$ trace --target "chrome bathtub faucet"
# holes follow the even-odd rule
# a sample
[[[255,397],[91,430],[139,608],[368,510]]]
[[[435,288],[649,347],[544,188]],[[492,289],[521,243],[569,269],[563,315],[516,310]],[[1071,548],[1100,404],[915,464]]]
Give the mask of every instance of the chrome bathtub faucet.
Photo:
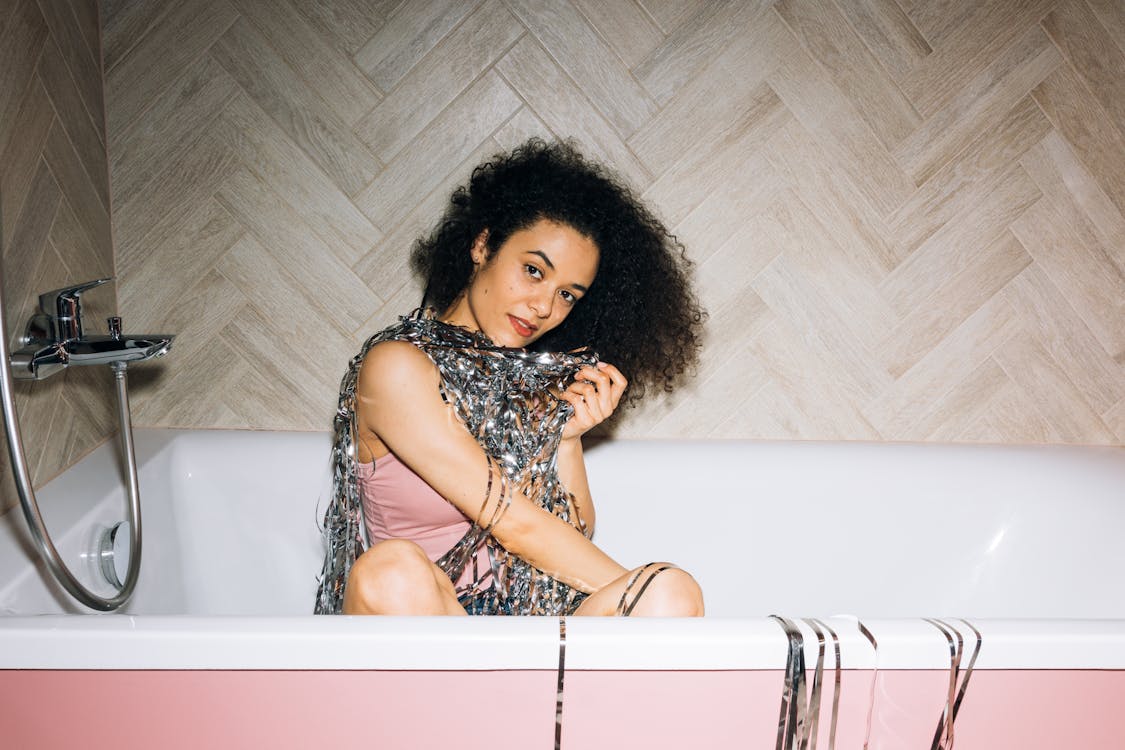
[[[109,335],[84,335],[81,313],[81,296],[83,292],[109,282],[113,278],[104,278],[40,294],[38,311],[32,315],[20,340],[21,347],[10,355],[13,377],[24,380],[42,380],[70,365],[89,365],[137,362],[161,356],[171,348],[175,335],[122,335],[121,319],[115,316],[108,319]]]

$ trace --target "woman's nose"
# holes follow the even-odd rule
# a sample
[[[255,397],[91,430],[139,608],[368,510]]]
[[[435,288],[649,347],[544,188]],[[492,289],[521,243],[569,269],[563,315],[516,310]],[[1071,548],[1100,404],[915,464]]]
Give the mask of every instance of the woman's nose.
[[[551,314],[554,297],[553,293],[548,291],[539,294],[531,300],[530,305],[533,312],[540,318],[548,318]]]

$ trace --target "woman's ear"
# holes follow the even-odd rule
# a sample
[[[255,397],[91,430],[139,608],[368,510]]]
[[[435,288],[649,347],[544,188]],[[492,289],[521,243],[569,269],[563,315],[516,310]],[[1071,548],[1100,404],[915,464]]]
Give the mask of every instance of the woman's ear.
[[[487,238],[488,239],[488,229],[484,229],[476,238],[470,250],[470,254],[474,265],[479,267],[484,263],[488,256]]]

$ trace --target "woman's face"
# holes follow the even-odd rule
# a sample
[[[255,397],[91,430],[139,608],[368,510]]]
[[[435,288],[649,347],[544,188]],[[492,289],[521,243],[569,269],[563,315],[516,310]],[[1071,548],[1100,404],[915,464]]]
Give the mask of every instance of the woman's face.
[[[592,240],[569,226],[546,220],[540,220],[527,228],[513,233],[498,249],[489,255],[483,232],[470,250],[475,270],[467,288],[442,318],[450,323],[481,331],[497,345],[524,348],[562,323],[593,282],[598,268],[599,250]]]

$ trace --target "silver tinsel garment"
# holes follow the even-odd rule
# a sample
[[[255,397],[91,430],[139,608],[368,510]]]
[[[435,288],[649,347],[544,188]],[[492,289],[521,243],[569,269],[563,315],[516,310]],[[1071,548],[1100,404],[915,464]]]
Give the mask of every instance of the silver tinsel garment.
[[[314,609],[316,614],[334,614],[342,611],[344,589],[351,566],[364,548],[362,502],[356,469],[356,383],[364,358],[372,347],[384,341],[407,341],[428,355],[440,374],[440,394],[487,454],[480,472],[488,487],[482,498],[490,510],[466,535],[436,563],[456,582],[467,565],[476,563],[476,550],[485,545],[492,569],[474,571],[473,582],[457,591],[460,603],[472,614],[570,615],[586,596],[503,549],[489,533],[515,493],[524,492],[533,502],[585,533],[571,496],[559,481],[556,462],[561,433],[573,408],[553,395],[567,388],[580,368],[597,363],[596,354],[538,353],[496,346],[486,336],[435,320],[431,312],[418,311],[371,337],[351,361],[341,384],[332,451],[333,490],[323,520],[326,554]],[[493,465],[498,466],[499,499],[491,502]]]

